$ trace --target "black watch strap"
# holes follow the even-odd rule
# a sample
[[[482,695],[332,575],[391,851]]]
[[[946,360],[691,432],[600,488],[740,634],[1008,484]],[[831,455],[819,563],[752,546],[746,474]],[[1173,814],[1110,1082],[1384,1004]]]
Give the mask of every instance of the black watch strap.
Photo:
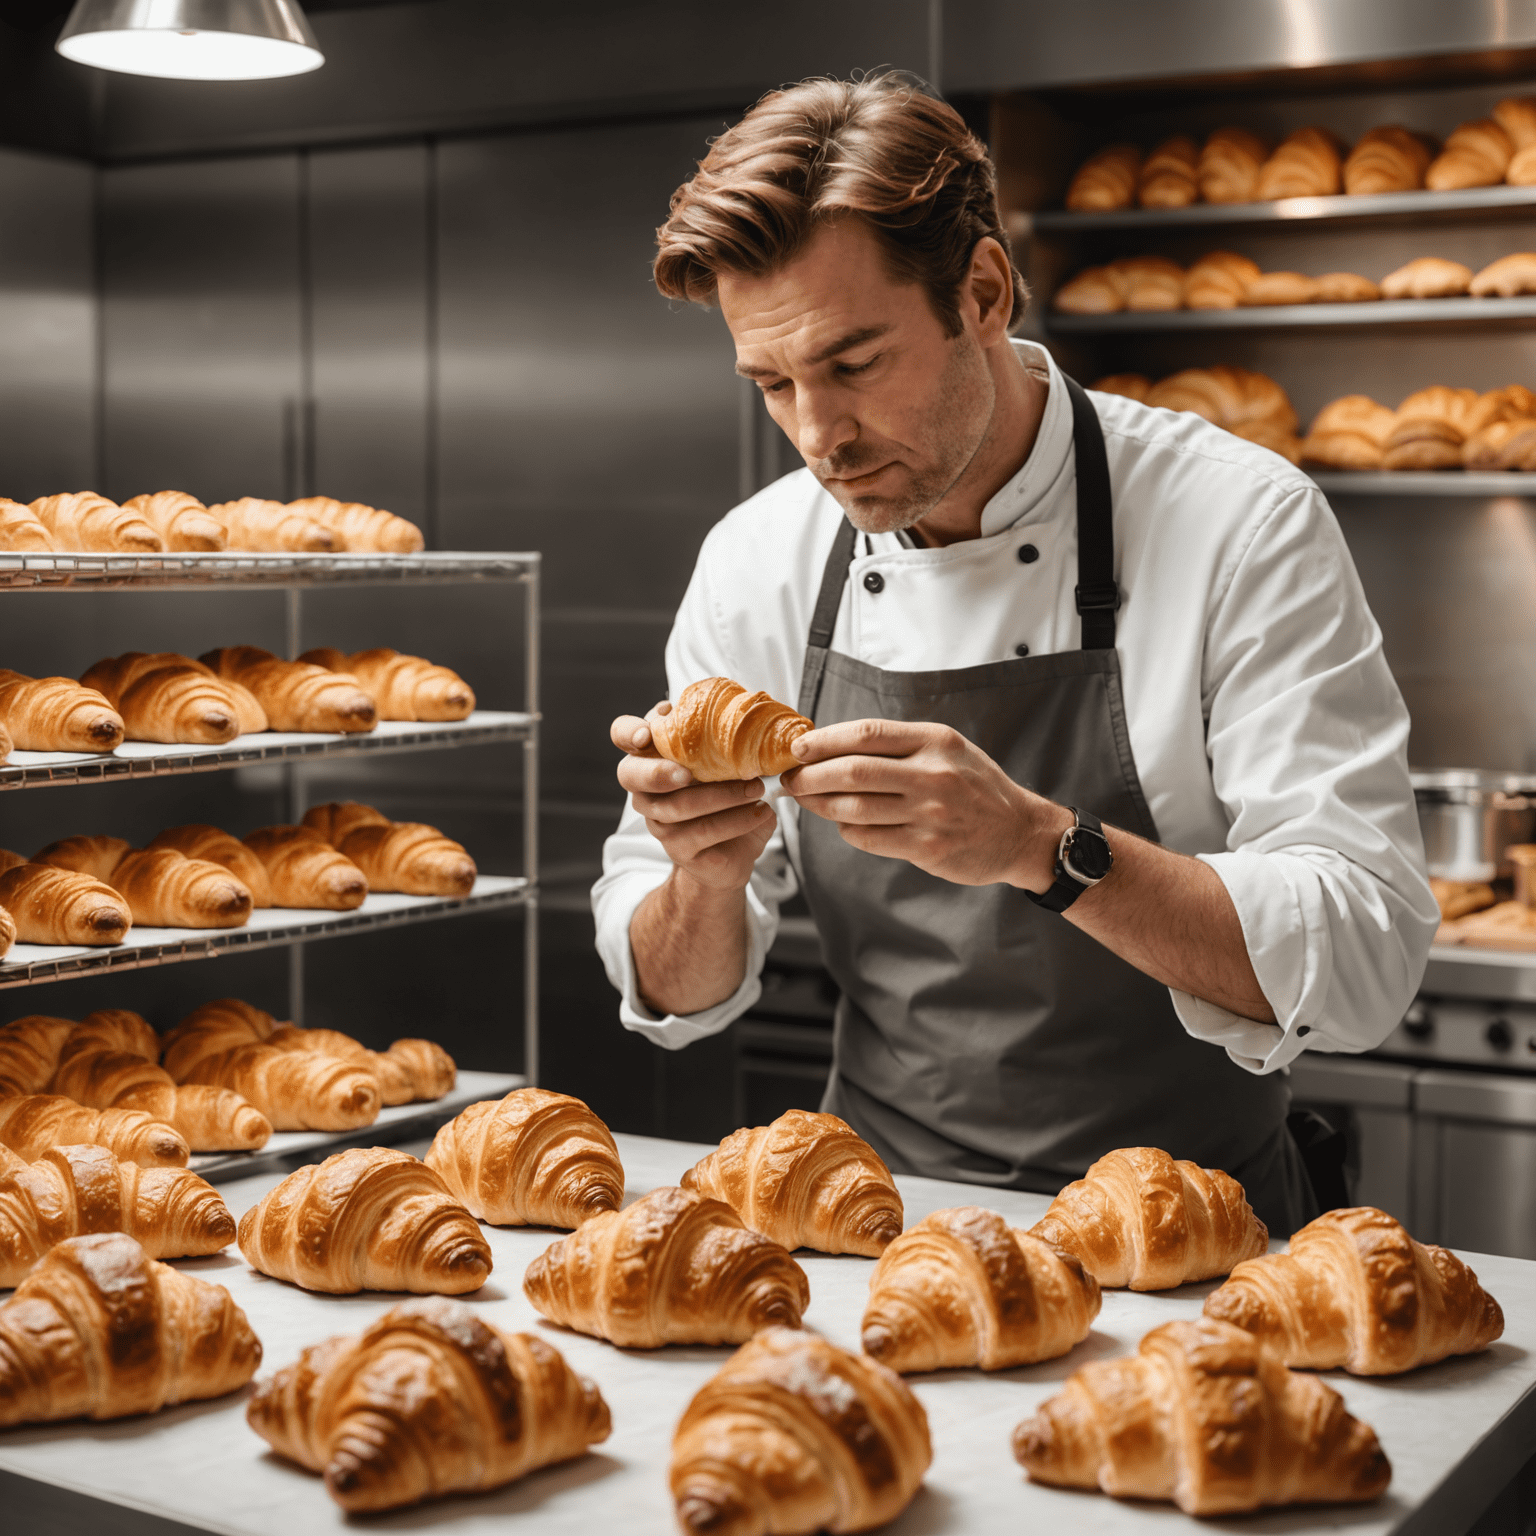
[[[1064,912],[1082,894],[1099,881],[1086,881],[1078,879],[1065,868],[1058,850],[1054,883],[1041,895],[1025,889],[1024,894],[1045,910],[1057,913]],[[1074,807],[1068,807],[1073,813],[1076,825],[1063,839],[1063,846],[1076,834],[1084,831],[1103,841],[1102,823],[1093,814]]]

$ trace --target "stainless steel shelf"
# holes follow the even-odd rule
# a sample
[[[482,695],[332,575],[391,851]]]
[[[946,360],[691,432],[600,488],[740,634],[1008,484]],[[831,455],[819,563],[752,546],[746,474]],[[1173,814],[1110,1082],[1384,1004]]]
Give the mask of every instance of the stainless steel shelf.
[[[395,894],[370,894],[361,907],[351,912],[280,909],[256,910],[244,928],[209,930],[133,927],[125,944],[95,948],[15,944],[0,965],[0,989],[215,957],[222,954],[275,947],[525,905],[535,892],[523,877],[480,876],[470,896],[455,899],[427,898]]]
[[[1024,215],[1035,232],[1065,233],[1299,222],[1417,221],[1443,216],[1492,215],[1536,207],[1536,187],[1500,186],[1452,192],[1421,191],[1361,196],[1304,197],[1243,204],[1195,204],[1182,208],[1160,209],[1137,208],[1098,213],[1047,210]]]
[[[1359,472],[1309,471],[1312,479],[1330,496],[1349,495],[1376,497],[1426,497],[1478,499],[1499,496],[1536,497],[1536,474],[1505,472]]]
[[[1432,995],[1467,998],[1536,1001],[1536,952],[1495,950],[1458,945],[1437,944],[1432,946],[1421,990]]]
[[[1043,318],[1047,333],[1058,335],[1209,332],[1281,329],[1335,330],[1341,328],[1475,328],[1536,324],[1536,295],[1510,298],[1454,298],[1415,300],[1385,300],[1367,303],[1248,306],[1227,310],[1124,311],[1097,315],[1079,315],[1050,312]]]
[[[128,588],[228,589],[246,587],[301,587],[336,584],[369,585],[470,583],[529,579],[539,569],[539,553],[429,552],[411,555],[355,554],[218,553],[169,553],[156,555],[0,553],[0,589],[40,591],[95,591]]]
[[[0,790],[80,785],[224,770],[259,763],[452,748],[528,739],[536,723],[526,712],[476,711],[465,720],[452,723],[380,722],[372,732],[347,734],[266,732],[242,736],[222,746],[170,745],[128,741],[110,755],[15,751],[0,767]]]

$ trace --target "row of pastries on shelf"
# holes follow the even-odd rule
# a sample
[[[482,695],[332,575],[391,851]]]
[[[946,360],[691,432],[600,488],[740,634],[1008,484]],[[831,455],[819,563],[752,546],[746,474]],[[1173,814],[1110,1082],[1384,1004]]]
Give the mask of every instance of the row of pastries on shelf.
[[[1314,1371],[1391,1376],[1485,1349],[1503,1333],[1503,1312],[1467,1265],[1372,1207],[1329,1212],[1293,1236],[1287,1253],[1267,1254],[1268,1235],[1235,1180],[1147,1147],[1113,1151],[1067,1187],[1028,1233],[978,1205],[937,1211],[905,1231],[902,1198],[881,1158],[838,1118],[798,1111],[731,1135],[680,1179],[622,1208],[625,1174],[612,1133],[581,1101],[535,1088],[469,1107],[439,1131],[423,1161],[390,1148],[353,1148],[290,1174],[235,1224],[214,1190],[182,1171],[118,1208],[117,1230],[84,1235],[78,1171],[100,1147],[50,1148],[32,1162],[0,1133],[0,1245],[16,1295],[0,1307],[0,1425],[111,1418],[239,1391],[258,1371],[261,1342],[227,1290],[157,1261],[236,1244],[252,1269],[320,1294],[413,1291],[359,1334],[319,1342],[253,1390],[246,1421],[282,1457],[323,1476],[330,1495],[350,1514],[493,1488],[602,1442],[613,1426],[603,1395],[542,1338],[500,1330],[468,1302],[495,1263],[481,1224],[568,1229],[525,1268],[522,1292],[543,1318],[625,1349],[741,1345],[684,1409],[673,1439],[669,1484],[684,1532],[861,1530],[894,1518],[914,1497],[933,1457],[927,1414],[903,1375],[943,1369],[1003,1370],[1065,1356],[1087,1338],[1108,1289],[1158,1290],[1229,1277],[1205,1298],[1203,1317],[1153,1327],[1130,1358],[1087,1361],[1013,1433],[1012,1452],[1036,1481],[1168,1502],[1202,1516],[1294,1503],[1371,1501],[1387,1488],[1392,1470],[1374,1433]],[[801,1328],[812,1290],[794,1249],[875,1258],[857,1353]],[[154,1328],[130,1361],[113,1345],[136,1322],[107,1298],[125,1273],[159,1300]],[[1139,1438],[1110,1432],[1130,1393],[1147,1402]],[[35,1369],[43,1355],[106,1361],[97,1372]]]
[[[1309,126],[1297,129],[1276,145],[1242,126],[1219,127],[1201,143],[1187,134],[1173,134],[1146,152],[1133,143],[1114,143],[1095,151],[1075,172],[1066,195],[1066,208],[1080,212],[1102,212],[1130,208],[1181,208],[1195,203],[1234,204],[1307,196],[1372,195],[1424,189],[1450,191],[1501,184],[1536,185],[1536,97],[1499,100],[1489,117],[1461,123],[1441,145],[1431,136],[1395,124],[1372,128],[1350,148],[1327,127]]]

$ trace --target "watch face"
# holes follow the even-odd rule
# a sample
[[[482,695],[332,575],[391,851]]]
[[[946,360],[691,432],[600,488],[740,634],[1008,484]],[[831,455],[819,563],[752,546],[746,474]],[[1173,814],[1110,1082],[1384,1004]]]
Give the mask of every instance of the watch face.
[[[1103,879],[1111,870],[1113,859],[1107,840],[1100,834],[1085,827],[1079,827],[1073,833],[1063,861],[1071,872],[1085,882],[1096,882]]]

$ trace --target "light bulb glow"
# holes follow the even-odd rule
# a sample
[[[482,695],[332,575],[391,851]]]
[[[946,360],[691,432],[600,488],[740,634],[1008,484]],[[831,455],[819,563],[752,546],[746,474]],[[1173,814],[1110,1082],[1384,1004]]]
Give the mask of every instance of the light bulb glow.
[[[57,51],[76,62],[98,68],[137,75],[200,80],[270,79],[317,70],[325,62],[321,52],[304,44],[243,33],[209,30],[136,28],[79,33],[60,40]]]

